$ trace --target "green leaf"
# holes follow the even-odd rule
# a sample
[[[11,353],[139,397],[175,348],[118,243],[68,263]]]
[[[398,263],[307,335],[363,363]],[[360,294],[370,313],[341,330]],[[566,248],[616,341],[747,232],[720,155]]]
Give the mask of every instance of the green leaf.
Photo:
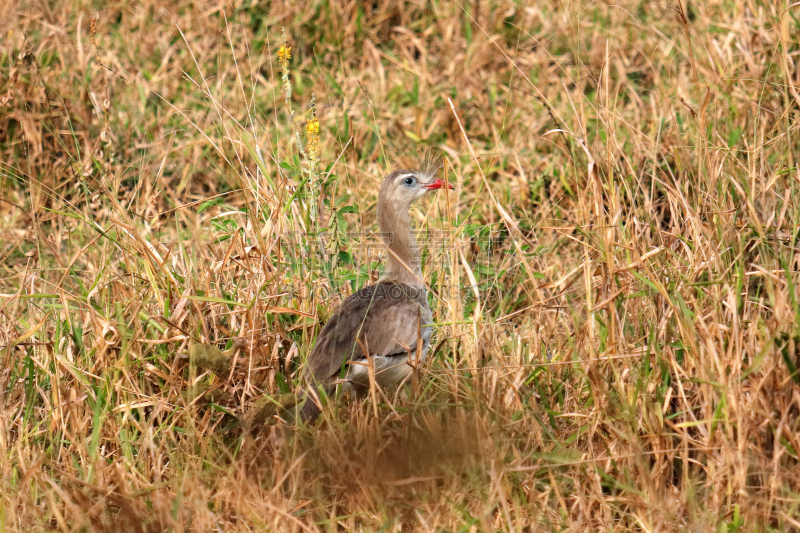
[[[217,198],[203,202],[199,206],[197,209],[197,214],[200,214],[214,206],[218,205],[224,202],[224,198],[219,197],[221,198]]]
[[[405,133],[405,135],[415,142],[419,143],[422,142],[422,139],[413,133],[407,130],[403,132]]]
[[[203,301],[215,303],[220,303],[230,305],[234,305],[242,307],[246,307],[246,305],[235,301],[221,298],[202,296],[193,295],[185,296],[185,298],[189,300],[199,301]]]

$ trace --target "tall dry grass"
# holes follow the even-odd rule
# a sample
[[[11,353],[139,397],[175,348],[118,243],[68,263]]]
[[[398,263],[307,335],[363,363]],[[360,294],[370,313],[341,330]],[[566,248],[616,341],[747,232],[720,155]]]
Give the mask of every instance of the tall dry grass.
[[[204,2],[11,2],[0,9],[0,531],[800,531],[800,342],[799,109],[800,7],[786,0],[566,2]],[[414,161],[428,148],[443,152],[453,193],[427,201],[414,216],[425,243],[424,267],[437,326],[430,359],[410,388],[372,403],[331,402],[318,425],[308,428],[279,413],[255,424],[253,413],[292,392],[317,332],[342,298],[379,275],[382,260],[375,227],[375,192],[383,174]],[[219,376],[196,369],[184,357],[193,342],[231,349],[230,371]],[[319,164],[306,146],[312,94],[320,127]],[[286,89],[277,50],[290,46]]]

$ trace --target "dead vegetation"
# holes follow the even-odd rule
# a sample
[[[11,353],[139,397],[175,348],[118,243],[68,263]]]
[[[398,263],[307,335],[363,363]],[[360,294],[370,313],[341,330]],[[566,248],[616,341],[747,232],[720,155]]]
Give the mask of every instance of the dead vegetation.
[[[800,7],[788,1],[465,2],[186,2],[53,2],[0,4],[0,483],[0,531],[800,531],[800,295],[799,156]],[[424,205],[428,244],[422,259],[436,325],[430,361],[407,391],[372,402],[330,404],[315,428],[301,427],[268,406],[286,402],[317,332],[341,299],[379,275],[383,262],[374,229],[376,188],[387,171],[416,160],[428,147],[441,152],[454,192]],[[228,358],[210,374],[183,356],[195,342],[220,347]]]

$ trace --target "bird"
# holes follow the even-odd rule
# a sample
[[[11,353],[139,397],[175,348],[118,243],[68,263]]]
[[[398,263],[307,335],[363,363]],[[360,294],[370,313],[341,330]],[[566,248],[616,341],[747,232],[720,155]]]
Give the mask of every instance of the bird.
[[[387,266],[377,282],[362,288],[348,297],[328,320],[319,334],[307,360],[305,369],[306,397],[300,413],[301,419],[312,422],[320,415],[319,387],[330,397],[339,383],[358,397],[365,397],[373,384],[383,389],[397,388],[411,375],[417,365],[426,359],[432,331],[432,315],[427,299],[427,290],[423,279],[418,248],[413,236],[409,211],[412,205],[428,193],[443,188],[454,189],[449,183],[436,177],[442,163],[427,156],[418,170],[402,169],[393,171],[384,178],[378,193],[377,216],[381,236],[388,250]]]

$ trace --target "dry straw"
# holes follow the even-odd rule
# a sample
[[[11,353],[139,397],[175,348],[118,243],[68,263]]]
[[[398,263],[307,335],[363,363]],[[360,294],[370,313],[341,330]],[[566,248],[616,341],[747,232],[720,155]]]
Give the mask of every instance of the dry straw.
[[[188,1],[101,5],[58,1],[0,3],[0,494],[0,531],[791,531],[800,529],[800,329],[799,92],[800,7],[790,1],[622,2],[307,2],[214,4]],[[334,402],[311,429],[282,413],[321,325],[347,294],[380,276],[385,260],[375,225],[375,193],[387,168],[414,166],[428,148],[443,155],[453,195],[423,204],[414,216],[418,231],[446,228],[421,251],[435,325],[429,362],[401,395],[365,402]],[[183,355],[217,350],[225,359],[208,367]]]

